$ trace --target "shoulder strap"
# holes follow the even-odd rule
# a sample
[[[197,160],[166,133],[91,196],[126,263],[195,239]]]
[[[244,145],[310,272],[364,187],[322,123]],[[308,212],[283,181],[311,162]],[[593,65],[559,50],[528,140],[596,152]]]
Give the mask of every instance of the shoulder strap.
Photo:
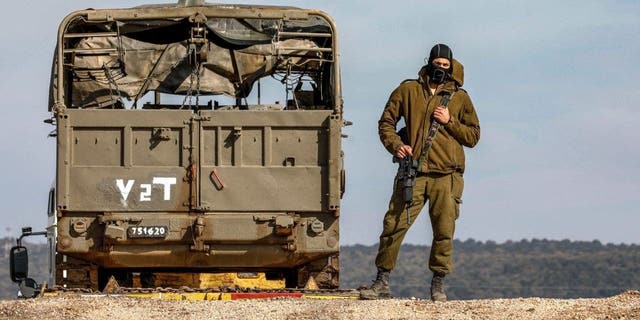
[[[441,125],[441,124],[434,119],[430,125],[429,131],[424,143],[418,162],[418,168],[421,168],[423,163],[426,159],[428,152],[432,145],[435,137]],[[450,101],[455,91],[451,93],[445,93],[441,99],[440,106],[447,108]],[[425,117],[427,116],[425,113]]]

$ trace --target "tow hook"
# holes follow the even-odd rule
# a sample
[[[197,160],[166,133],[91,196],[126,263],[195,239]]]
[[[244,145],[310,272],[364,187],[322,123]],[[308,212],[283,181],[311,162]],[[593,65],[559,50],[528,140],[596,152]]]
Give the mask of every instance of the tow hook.
[[[203,252],[209,252],[209,245],[204,244],[204,240],[202,238],[204,231],[205,225],[205,221],[203,217],[196,218],[192,227],[193,243],[190,247],[190,250],[194,251]]]

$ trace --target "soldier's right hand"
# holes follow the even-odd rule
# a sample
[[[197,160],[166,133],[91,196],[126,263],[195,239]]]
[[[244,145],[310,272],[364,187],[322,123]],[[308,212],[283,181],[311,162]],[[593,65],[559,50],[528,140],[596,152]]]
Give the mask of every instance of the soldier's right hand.
[[[408,155],[413,156],[411,146],[405,145],[401,146],[396,152],[396,156],[399,158],[403,158],[407,156]]]

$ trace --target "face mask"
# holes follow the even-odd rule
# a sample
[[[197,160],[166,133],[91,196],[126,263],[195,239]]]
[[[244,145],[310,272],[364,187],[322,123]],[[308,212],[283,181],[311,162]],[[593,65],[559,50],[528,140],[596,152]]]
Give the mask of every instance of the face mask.
[[[433,64],[432,62],[429,66],[429,78],[431,82],[438,84],[440,84],[444,82],[448,79],[448,70],[441,67]]]

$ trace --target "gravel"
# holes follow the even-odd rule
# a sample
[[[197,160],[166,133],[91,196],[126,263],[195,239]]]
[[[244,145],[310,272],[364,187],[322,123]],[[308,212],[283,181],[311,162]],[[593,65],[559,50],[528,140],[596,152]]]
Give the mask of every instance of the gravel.
[[[456,319],[640,319],[640,291],[629,291],[620,295],[608,298],[592,299],[554,299],[532,298],[452,301],[443,303],[435,303],[427,300],[405,299],[396,299],[372,301],[346,300],[281,299],[263,300],[213,301],[171,301],[129,298],[120,296],[92,296],[45,298],[26,300],[10,300],[0,301],[0,319],[54,319],[106,319],[110,320],[131,319],[256,319],[264,320],[279,319]]]

